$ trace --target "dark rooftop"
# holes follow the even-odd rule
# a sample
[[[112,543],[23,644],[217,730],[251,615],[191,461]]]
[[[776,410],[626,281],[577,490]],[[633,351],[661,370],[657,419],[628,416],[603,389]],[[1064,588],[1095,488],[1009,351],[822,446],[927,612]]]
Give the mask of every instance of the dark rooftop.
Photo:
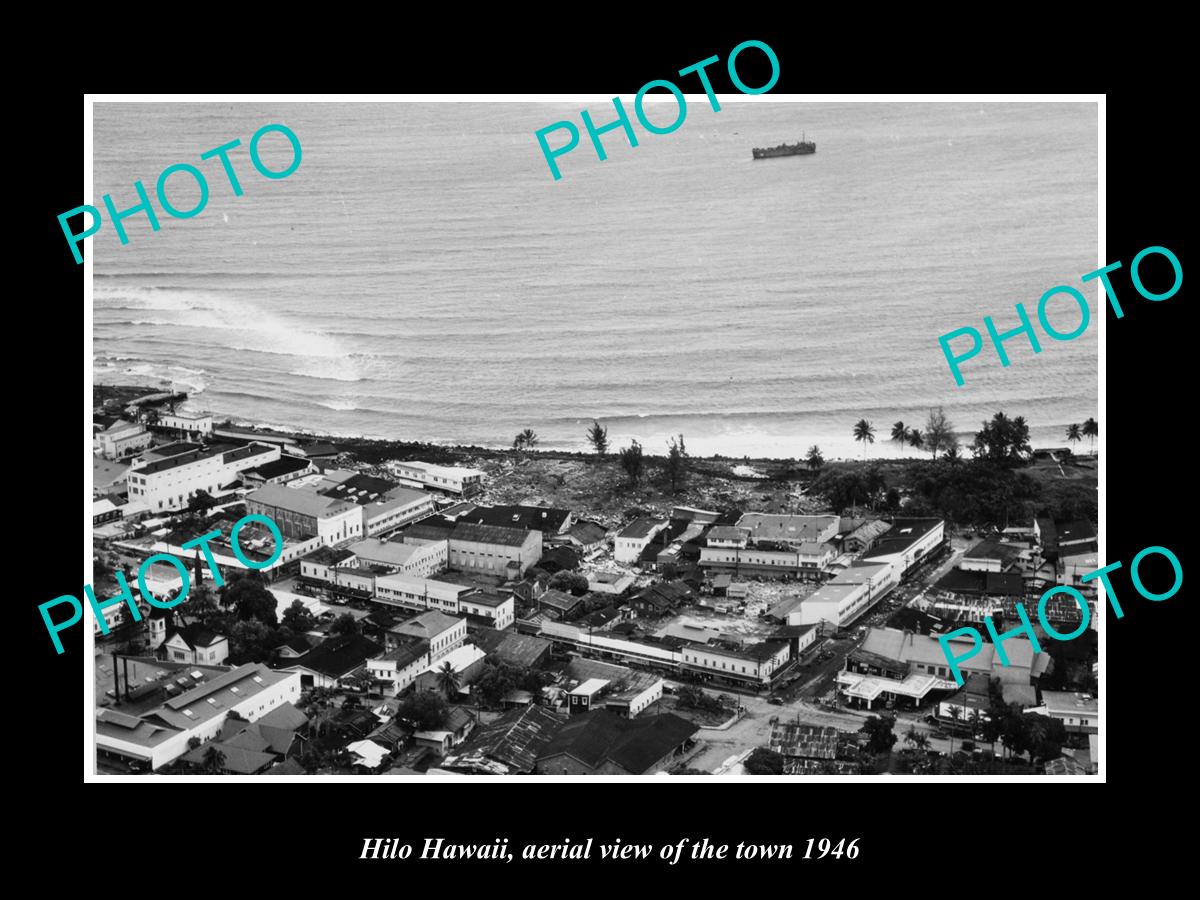
[[[1004,573],[971,571],[959,569],[952,569],[935,584],[936,588],[947,592],[977,594],[988,596],[1003,596],[1022,597],[1025,591],[1024,580],[1019,573]]]
[[[331,487],[319,491],[322,495],[352,502],[361,505],[365,505],[371,502],[382,499],[387,492],[399,486],[395,482],[359,473]]]
[[[532,773],[537,758],[563,724],[563,719],[545,707],[530,705],[507,712],[492,722],[478,726],[468,740],[457,750],[455,757],[465,765],[473,756],[506,764],[512,772]]]
[[[502,505],[490,507],[478,507],[459,516],[458,521],[462,523],[495,526],[525,530],[538,530],[549,534],[558,533],[570,515],[570,511],[546,507],[515,505]]]
[[[523,546],[528,536],[529,529],[524,529],[484,524],[474,524],[460,520],[451,534],[452,539],[459,541],[467,541],[505,546],[518,547]]]
[[[563,726],[538,755],[539,762],[561,754],[569,755],[594,770],[607,761],[632,774],[642,774],[657,762],[668,755],[696,733],[699,726],[672,713],[626,719],[602,709],[573,719]]]
[[[309,460],[282,454],[281,458],[249,470],[244,474],[249,475],[253,474],[267,480],[307,469],[312,464]]]
[[[290,661],[288,666],[302,666],[333,678],[342,677],[362,665],[366,659],[374,657],[384,649],[377,643],[358,634],[332,637],[302,656]]]

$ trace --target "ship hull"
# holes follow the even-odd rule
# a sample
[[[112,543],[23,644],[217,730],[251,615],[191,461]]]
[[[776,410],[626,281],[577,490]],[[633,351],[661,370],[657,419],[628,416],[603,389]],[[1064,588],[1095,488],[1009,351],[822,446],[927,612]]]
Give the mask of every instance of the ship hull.
[[[810,147],[795,147],[760,149],[756,148],[752,150],[753,159],[764,159],[798,155],[806,155],[815,153],[815,146]]]

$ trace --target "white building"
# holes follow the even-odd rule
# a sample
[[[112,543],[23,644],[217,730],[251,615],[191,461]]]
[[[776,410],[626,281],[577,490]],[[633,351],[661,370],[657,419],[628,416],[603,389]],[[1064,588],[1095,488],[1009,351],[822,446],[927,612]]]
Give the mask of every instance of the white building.
[[[636,563],[645,549],[661,531],[668,527],[668,520],[643,517],[628,523],[616,536],[614,542],[614,557],[617,562],[627,564]]]
[[[899,573],[902,577],[922,561],[944,541],[944,521],[937,519],[897,519],[893,520],[892,527],[872,549],[862,557],[863,561],[896,563]]]
[[[209,435],[213,432],[213,415],[208,412],[197,412],[191,413],[185,412],[169,413],[161,412],[158,419],[157,427],[176,430],[190,437],[199,437]]]
[[[449,550],[447,541],[434,541],[418,544],[413,544],[371,537],[353,544],[347,548],[361,563],[386,567],[396,573],[418,578],[426,578],[442,571],[447,567]]]
[[[485,473],[480,470],[463,467],[451,467],[416,461],[394,461],[386,464],[394,476],[402,482],[424,488],[430,488],[446,492],[468,496],[480,491]]]
[[[481,591],[473,591],[460,596],[457,613],[472,616],[485,621],[488,626],[497,630],[502,630],[512,625],[515,620],[515,602],[513,596],[492,594]]]
[[[228,640],[225,636],[209,631],[197,623],[173,631],[165,641],[166,659],[173,662],[182,662],[205,665],[221,665],[228,656],[229,648]]]
[[[152,437],[143,424],[118,420],[95,436],[95,440],[101,455],[110,460],[114,460],[131,455],[144,449],[152,443]]]
[[[711,529],[701,550],[700,566],[711,569],[764,574],[794,574],[816,579],[838,555],[837,548],[832,541],[838,530],[841,518],[830,515],[779,515],[748,513],[740,518],[737,526],[716,526]]]
[[[367,660],[366,667],[371,676],[386,683],[383,692],[385,696],[394,696],[404,691],[415,681],[418,676],[428,669],[430,662],[430,643],[425,640],[418,640],[400,644],[376,658]]]
[[[96,746],[98,754],[146,764],[152,769],[157,769],[188,752],[189,739],[195,738],[203,742],[218,736],[229,714],[234,711],[251,723],[286,702],[298,702],[300,698],[300,674],[271,670],[261,663],[254,662],[215,676],[196,670],[186,674],[201,684],[165,701],[162,705],[136,716],[104,707],[96,711]]]
[[[168,458],[134,465],[126,474],[130,501],[140,501],[152,512],[183,509],[198,490],[202,490],[214,496],[226,485],[237,479],[241,471],[279,459],[281,450],[276,446],[255,443],[232,451],[208,450],[193,450]]]
[[[771,680],[775,672],[790,660],[790,644],[785,641],[767,641],[736,648],[698,644],[682,647],[680,651],[684,668],[732,681],[765,684]]]
[[[361,512],[355,503],[323,496],[309,489],[269,483],[246,496],[248,513],[266,515],[277,524],[285,538],[305,539],[315,536],[319,538],[321,543],[330,546],[361,537],[363,524]]]
[[[1098,734],[1100,717],[1098,700],[1094,696],[1077,692],[1044,690],[1041,692],[1043,705],[1029,711],[1049,716],[1062,722],[1068,732]]]
[[[472,592],[470,587],[431,579],[417,578],[405,575],[378,575],[375,580],[375,599],[382,603],[423,610],[438,610],[448,613],[459,613],[461,596]]]
[[[808,625],[826,621],[837,627],[844,627],[872,607],[901,581],[897,562],[857,562],[806,598],[793,598],[785,600],[768,611],[768,615],[788,625]]]
[[[389,650],[407,643],[414,639],[429,642],[429,661],[431,665],[463,644],[467,635],[467,623],[465,619],[447,615],[434,609],[405,622],[393,626],[387,631],[386,639]]]

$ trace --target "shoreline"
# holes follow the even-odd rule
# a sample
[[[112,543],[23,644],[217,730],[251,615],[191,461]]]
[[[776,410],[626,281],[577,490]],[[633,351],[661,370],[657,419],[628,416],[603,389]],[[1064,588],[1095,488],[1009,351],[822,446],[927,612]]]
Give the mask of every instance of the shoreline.
[[[297,443],[328,443],[356,453],[364,462],[371,461],[389,448],[396,448],[393,456],[378,458],[411,458],[414,453],[423,452],[439,457],[444,461],[466,457],[487,458],[511,458],[514,450],[508,442],[465,443],[432,439],[406,439],[364,434],[312,430],[297,426],[241,420],[223,413],[219,422],[214,411],[214,428],[226,428],[296,439]],[[824,454],[825,468],[832,464],[902,464],[931,460],[927,450],[901,447],[887,438],[878,438],[868,448],[866,457]],[[779,467],[794,465],[806,471],[803,454],[811,443],[797,444],[798,456],[773,455],[769,452],[736,455],[717,452],[688,452],[693,461]],[[595,459],[596,453],[589,448],[557,445],[551,442],[523,452],[527,456],[542,458]],[[93,393],[131,394],[138,390],[149,392],[175,390],[175,384],[155,384],[137,385],[127,384],[93,384]],[[1068,447],[1064,437],[1058,441],[1030,440],[1033,450],[1058,450]],[[970,457],[969,446],[975,431],[956,431],[965,459]],[[664,459],[667,454],[642,443],[646,459]],[[1071,448],[1077,457],[1092,456],[1083,446]],[[614,442],[606,456],[614,459],[620,447]],[[191,398],[186,391],[176,391],[188,398],[179,405],[187,409]],[[367,450],[367,459],[360,454]]]

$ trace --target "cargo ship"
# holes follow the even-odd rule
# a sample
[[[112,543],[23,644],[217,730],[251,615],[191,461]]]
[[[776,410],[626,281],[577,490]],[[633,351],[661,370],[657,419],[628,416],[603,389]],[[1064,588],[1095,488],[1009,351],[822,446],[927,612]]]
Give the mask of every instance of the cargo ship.
[[[795,155],[811,154],[815,153],[816,147],[815,142],[807,142],[802,134],[802,140],[795,144],[782,144],[776,147],[766,148],[752,148],[753,159],[761,159]]]

